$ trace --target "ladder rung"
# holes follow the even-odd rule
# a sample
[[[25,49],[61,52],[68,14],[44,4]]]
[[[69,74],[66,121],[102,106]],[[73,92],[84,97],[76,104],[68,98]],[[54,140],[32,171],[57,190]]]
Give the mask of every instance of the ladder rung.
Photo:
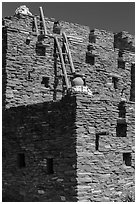
[[[61,62],[57,62],[57,64],[61,65],[62,63]],[[68,64],[65,63],[66,66],[70,66],[72,65]]]
[[[38,42],[37,46],[40,47],[50,47],[50,45],[48,44],[39,44]]]
[[[66,53],[61,53],[64,55],[69,55]],[[56,52],[56,54],[59,54],[59,52]]]
[[[63,77],[64,75],[65,74],[61,74],[56,77]],[[73,77],[73,75],[71,74],[67,74],[68,77]]]

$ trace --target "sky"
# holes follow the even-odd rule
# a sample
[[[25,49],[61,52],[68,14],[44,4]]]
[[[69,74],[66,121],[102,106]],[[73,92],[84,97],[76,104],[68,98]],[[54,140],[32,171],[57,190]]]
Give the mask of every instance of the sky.
[[[134,35],[135,33],[135,3],[133,2],[48,2],[44,1],[46,2],[3,2],[2,5],[2,17],[9,16],[13,16],[16,9],[18,7],[22,5],[26,5],[29,9],[32,14],[38,14],[39,16],[39,7],[41,6],[43,7],[44,15],[47,17],[52,17],[56,19],[57,20],[61,20],[88,26],[92,29],[96,28],[99,29],[116,32],[127,31],[132,34]]]

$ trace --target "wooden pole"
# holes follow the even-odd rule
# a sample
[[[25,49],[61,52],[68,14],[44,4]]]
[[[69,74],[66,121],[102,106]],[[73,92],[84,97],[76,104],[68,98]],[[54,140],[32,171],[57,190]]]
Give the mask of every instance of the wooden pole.
[[[34,23],[36,31],[37,37],[39,33],[38,31],[37,18],[35,15],[34,19]]]
[[[70,51],[68,42],[67,37],[64,31],[62,34],[64,41],[66,49],[68,56],[69,61],[71,66],[71,72],[74,73],[75,73],[75,70],[74,65],[72,60],[71,53]]]
[[[56,43],[59,54],[60,60],[61,60],[61,64],[64,76],[67,89],[68,90],[70,88],[67,74],[64,61],[61,48],[60,47],[57,37],[55,35],[55,39],[54,37]]]
[[[45,23],[43,11],[42,7],[39,7],[40,11],[40,15],[42,20],[44,30],[44,34],[47,35],[47,31]]]

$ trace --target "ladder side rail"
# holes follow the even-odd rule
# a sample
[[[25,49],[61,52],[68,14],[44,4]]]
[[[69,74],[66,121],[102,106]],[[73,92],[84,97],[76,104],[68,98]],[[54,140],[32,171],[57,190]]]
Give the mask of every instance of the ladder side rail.
[[[44,30],[44,34],[47,35],[47,31],[45,23],[43,11],[42,7],[39,7],[40,11],[40,15],[42,20]]]
[[[67,89],[68,90],[70,88],[67,74],[64,61],[61,48],[60,47],[57,37],[55,35],[55,39],[54,37],[56,43],[59,54],[60,59],[63,72],[64,76]]]
[[[39,33],[38,28],[37,21],[37,17],[35,15],[34,19],[34,23],[36,31],[37,37]]]
[[[69,61],[71,66],[71,72],[74,73],[75,73],[75,70],[72,58],[71,53],[70,51],[68,42],[67,37],[64,31],[62,34],[62,35],[65,42],[64,42],[68,56]]]
[[[56,100],[56,93],[57,95],[56,91],[58,83],[57,72],[57,47],[55,39],[54,40],[54,77],[55,75],[54,80],[54,87],[53,100]]]

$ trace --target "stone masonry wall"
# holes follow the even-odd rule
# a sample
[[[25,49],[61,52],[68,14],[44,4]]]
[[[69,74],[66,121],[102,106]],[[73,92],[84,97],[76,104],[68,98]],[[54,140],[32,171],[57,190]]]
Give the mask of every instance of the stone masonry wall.
[[[7,76],[5,80],[6,92],[6,106],[7,108],[20,105],[31,104],[52,100],[55,93],[56,95],[56,100],[62,98],[62,79],[58,78],[58,85],[56,90],[54,90],[55,77],[54,74],[54,59],[53,57],[54,43],[53,39],[49,38],[45,39],[43,43],[49,44],[49,47],[45,50],[45,57],[36,51],[37,36],[32,32],[33,28],[32,24],[33,20],[29,17],[18,19],[17,17],[13,17],[10,20],[5,18],[5,36],[7,39],[8,48],[5,50],[6,54],[6,72]],[[66,32],[67,35],[73,35],[82,38],[82,42],[84,42],[82,46],[77,42],[71,42],[70,38],[70,49],[71,47],[73,57],[75,58],[74,62],[76,69],[81,64],[81,60],[85,61],[85,51],[84,46],[86,49],[86,43],[88,34],[88,28],[85,26],[79,26],[74,24],[70,24],[66,22],[61,22],[62,30]],[[53,34],[52,30],[54,19],[46,19],[47,30],[49,34]],[[42,77],[49,77],[49,88],[45,87],[42,83]],[[29,44],[26,44],[26,40],[28,37],[28,35],[31,40]],[[62,72],[60,67],[58,67],[58,76]],[[78,55],[78,52],[82,54]]]
[[[50,201],[105,201],[123,201],[126,196],[130,193],[134,194],[135,170],[135,134],[134,130],[135,124],[135,102],[134,104],[135,96],[135,54],[134,37],[126,32],[114,33],[96,29],[91,30],[86,26],[61,21],[62,31],[65,31],[68,37],[71,53],[76,71],[85,74],[86,84],[92,92],[92,97],[82,93],[76,93],[63,97],[62,90],[62,78],[58,77],[58,83],[56,88],[53,51],[54,53],[54,43],[52,38],[45,38],[43,43],[49,46],[43,51],[37,47],[37,38],[33,24],[33,18],[26,16],[22,16],[19,18],[14,16],[3,19],[3,53],[2,57],[3,67],[3,166],[3,201],[24,201],[32,202],[37,201],[41,202]],[[55,19],[45,18],[48,34],[53,34],[52,29]],[[43,77],[49,77],[49,82],[48,86],[43,84]],[[58,76],[62,73],[61,69],[58,65]]]
[[[119,136],[116,131],[117,123],[119,117],[118,102],[109,99],[99,100],[88,98],[84,96],[78,95],[77,98],[77,114],[76,112],[77,135],[80,135],[77,138],[77,171],[78,191],[78,195],[79,201],[109,202],[116,201],[122,201],[123,196],[130,192],[134,192],[134,184],[135,180],[134,176],[135,166],[135,147],[134,118],[134,105],[130,103],[126,104],[126,115],[127,127],[126,136]],[[123,159],[123,153],[131,153],[131,164],[127,165]]]
[[[60,102],[35,104],[36,105],[22,106],[16,108],[12,108],[5,111],[3,117],[3,121],[4,125],[3,130],[3,201],[29,202],[60,201],[77,201],[77,191],[76,168],[77,164],[76,147],[76,130],[75,126],[76,104],[75,97],[72,97],[61,100]],[[22,165],[20,154],[24,154],[25,160]],[[53,167],[51,167],[49,163],[53,159]]]

